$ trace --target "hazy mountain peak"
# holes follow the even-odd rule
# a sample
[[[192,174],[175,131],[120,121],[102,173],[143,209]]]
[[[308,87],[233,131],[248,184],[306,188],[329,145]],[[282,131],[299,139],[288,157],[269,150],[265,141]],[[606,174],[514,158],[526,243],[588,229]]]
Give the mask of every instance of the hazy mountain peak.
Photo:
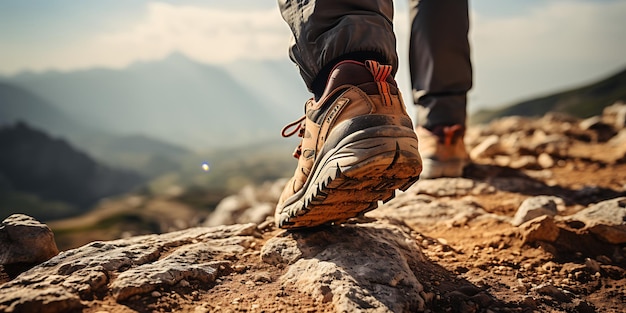
[[[137,61],[131,64],[124,69],[122,69],[119,71],[138,69],[143,68],[166,67],[181,68],[198,67],[207,66],[211,67],[211,65],[203,63],[198,62],[189,57],[183,53],[178,51],[176,51],[169,54],[163,58],[154,60],[149,60]]]
[[[183,63],[187,64],[192,63],[196,64],[198,62],[196,62],[182,52],[178,51],[174,51],[167,56],[163,59],[164,62],[173,63]]]

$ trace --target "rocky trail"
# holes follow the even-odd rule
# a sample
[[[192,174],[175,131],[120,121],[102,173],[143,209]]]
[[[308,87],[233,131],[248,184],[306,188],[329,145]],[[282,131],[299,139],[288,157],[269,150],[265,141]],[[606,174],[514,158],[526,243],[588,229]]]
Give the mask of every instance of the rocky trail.
[[[626,312],[626,105],[618,104],[607,108],[602,116],[581,120],[551,114],[540,119],[506,118],[468,130],[466,141],[474,162],[461,177],[423,180],[370,213],[347,224],[300,231],[276,230],[270,216],[284,180],[246,189],[223,200],[206,224],[174,232],[133,237],[111,241],[98,241],[57,254],[48,227],[22,215],[13,215],[0,224],[0,312],[9,312],[433,312]]]

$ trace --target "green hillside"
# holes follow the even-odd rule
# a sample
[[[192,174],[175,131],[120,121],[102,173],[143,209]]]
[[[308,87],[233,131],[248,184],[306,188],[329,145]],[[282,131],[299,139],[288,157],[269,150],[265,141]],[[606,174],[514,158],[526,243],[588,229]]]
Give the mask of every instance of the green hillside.
[[[471,124],[485,123],[500,117],[516,115],[523,116],[541,116],[549,112],[559,112],[566,113],[570,115],[583,118],[600,114],[604,107],[608,106],[619,100],[626,100],[626,68],[618,73],[600,81],[584,86],[542,97],[525,101],[509,106],[492,110],[481,110],[471,116],[470,121]]]

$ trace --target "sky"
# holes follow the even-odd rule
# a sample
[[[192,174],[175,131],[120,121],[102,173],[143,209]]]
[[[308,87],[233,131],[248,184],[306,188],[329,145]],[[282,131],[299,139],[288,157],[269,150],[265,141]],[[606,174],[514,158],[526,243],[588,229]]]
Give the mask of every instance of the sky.
[[[222,65],[246,59],[288,60],[289,29],[281,18],[275,0],[181,0],[177,1],[119,0],[94,1],[56,0],[2,0],[0,4],[0,75],[11,75],[24,71],[41,72],[51,70],[69,71],[95,67],[122,68],[135,62],[159,60],[174,52],[178,51],[199,62]],[[474,87],[469,95],[470,111],[503,105],[589,83],[626,68],[626,0],[470,0],[470,39],[474,72]],[[401,66],[397,78],[405,95],[410,94],[407,51],[409,31],[408,1],[396,1],[395,25]]]

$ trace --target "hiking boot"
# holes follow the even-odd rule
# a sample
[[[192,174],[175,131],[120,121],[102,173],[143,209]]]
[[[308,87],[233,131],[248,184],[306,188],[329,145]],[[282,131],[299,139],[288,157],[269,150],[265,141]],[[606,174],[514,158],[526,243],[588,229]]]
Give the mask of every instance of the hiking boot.
[[[463,141],[465,130],[463,126],[458,124],[449,126],[439,126],[435,127],[431,130],[418,126],[416,131],[419,138],[419,150],[423,158],[423,171],[421,175],[422,178],[455,177],[462,177],[463,169],[469,162],[469,157]]]
[[[287,184],[278,202],[275,215],[276,223],[280,228],[296,228],[311,227],[324,224],[338,224],[376,208],[379,200],[388,201],[394,197],[396,189],[405,190],[418,180],[421,169],[421,163],[416,135],[395,82],[391,74],[391,66],[369,61],[362,63],[354,61],[342,61],[332,70],[325,90],[319,101],[309,100],[305,106],[305,116],[283,129],[283,136],[287,137],[297,133],[303,139],[293,155],[299,160],[294,176]]]

